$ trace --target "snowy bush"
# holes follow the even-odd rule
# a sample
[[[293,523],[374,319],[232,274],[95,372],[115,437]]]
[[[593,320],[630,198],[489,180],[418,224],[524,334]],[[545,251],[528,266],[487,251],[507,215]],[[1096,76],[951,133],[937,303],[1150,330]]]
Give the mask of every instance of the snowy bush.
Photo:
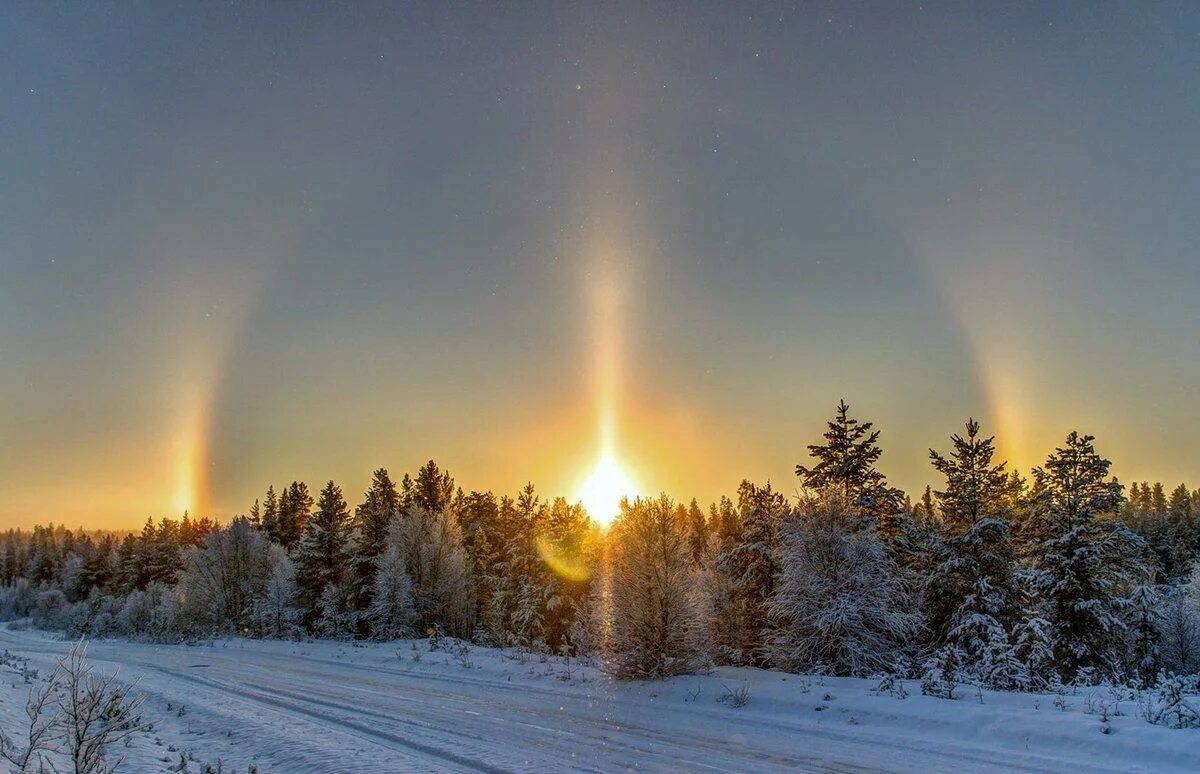
[[[34,626],[44,629],[62,629],[66,622],[66,615],[69,609],[69,604],[64,593],[57,589],[45,588],[37,592],[31,615]]]
[[[1197,690],[1197,679],[1170,675],[1160,675],[1154,685],[1144,693],[1141,704],[1142,716],[1150,723],[1176,729],[1187,728],[1200,728],[1200,694]]]
[[[4,621],[28,617],[32,610],[36,599],[36,595],[28,580],[21,576],[11,585],[0,587],[0,621]]]
[[[773,661],[787,671],[810,671],[824,666],[837,675],[866,675],[885,671],[895,660],[902,645],[916,633],[920,619],[910,611],[909,598],[882,543],[871,531],[853,532],[859,521],[853,503],[841,493],[829,491],[804,501],[799,514],[784,526],[780,560],[781,574],[770,606],[779,630],[772,647]]]
[[[25,708],[28,721],[24,729],[24,739],[16,740],[0,729],[0,757],[12,764],[16,771],[58,771],[49,755],[63,756],[70,764],[70,769],[78,774],[108,774],[116,770],[122,760],[120,756],[113,758],[108,754],[112,746],[147,728],[139,713],[143,698],[129,695],[127,689],[116,683],[116,674],[98,675],[86,661],[86,647],[81,641],[60,659],[46,683],[31,692]]]

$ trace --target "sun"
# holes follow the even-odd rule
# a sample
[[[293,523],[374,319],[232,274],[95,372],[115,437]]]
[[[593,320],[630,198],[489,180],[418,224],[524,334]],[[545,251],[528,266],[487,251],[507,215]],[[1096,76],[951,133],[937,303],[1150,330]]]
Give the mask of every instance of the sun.
[[[611,453],[604,453],[595,466],[581,483],[576,492],[576,499],[583,504],[590,518],[602,526],[608,526],[619,513],[621,500],[627,497],[632,498],[637,496],[638,492],[637,486],[632,478]]]

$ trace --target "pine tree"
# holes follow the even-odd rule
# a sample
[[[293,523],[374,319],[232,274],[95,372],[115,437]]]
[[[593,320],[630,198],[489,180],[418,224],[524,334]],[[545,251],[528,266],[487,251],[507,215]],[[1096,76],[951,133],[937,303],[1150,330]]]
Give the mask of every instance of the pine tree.
[[[777,554],[780,528],[787,514],[786,502],[782,494],[772,489],[770,482],[761,488],[745,480],[740,484],[738,495],[740,522],[739,541],[718,559],[716,570],[728,576],[730,596],[720,614],[729,618],[729,623],[724,628],[731,636],[730,640],[717,643],[723,661],[735,664],[764,666],[769,660],[765,647],[772,637],[767,605],[773,593],[779,566]]]
[[[406,476],[404,480],[402,506],[406,511],[409,506],[415,505],[430,513],[442,511],[450,506],[454,498],[454,480],[448,471],[441,471],[434,460],[430,460],[418,470],[415,480]]]
[[[278,543],[282,544],[279,533],[278,514],[279,516],[277,495],[272,484],[268,488],[264,501],[262,515],[262,528],[269,538]]]
[[[838,403],[834,420],[827,423],[828,429],[824,435],[825,444],[809,445],[810,455],[818,461],[811,467],[796,465],[796,473],[803,481],[805,487],[815,490],[822,490],[832,487],[838,489],[861,513],[881,520],[901,509],[902,493],[888,485],[884,476],[874,467],[883,452],[877,443],[881,431],[873,430],[871,421],[862,423],[849,417],[849,406],[843,400]]]
[[[703,565],[707,557],[709,542],[709,524],[695,499],[692,499],[687,510],[687,516],[689,528],[689,542],[694,563],[698,566]]]
[[[364,610],[370,606],[377,561],[387,546],[387,532],[390,521],[400,513],[400,495],[387,470],[379,467],[373,474],[371,483],[363,498],[363,502],[355,508],[354,533],[356,545],[352,561],[351,581],[354,587],[354,602],[356,610]]]
[[[304,534],[296,553],[296,580],[302,625],[311,629],[317,624],[320,615],[319,604],[327,586],[338,586],[344,581],[349,555],[349,512],[340,488],[330,480],[320,493],[316,512],[306,522]]]
[[[1159,607],[1162,601],[1157,587],[1149,583],[1140,583],[1132,589],[1126,613],[1126,622],[1130,671],[1140,680],[1143,688],[1149,687],[1157,676],[1160,664],[1161,625]]]
[[[1196,555],[1196,546],[1194,541],[1195,523],[1190,492],[1185,484],[1180,484],[1171,493],[1166,505],[1167,512],[1166,531],[1169,535],[1169,545],[1167,577],[1173,579],[1180,579],[1186,576]]]
[[[1102,675],[1114,675],[1116,654],[1126,632],[1122,614],[1124,593],[1131,583],[1130,557],[1138,554],[1143,543],[1117,523],[1104,523],[1099,517],[1116,509],[1122,501],[1121,485],[1108,479],[1111,463],[1094,452],[1093,437],[1072,432],[1063,447],[1057,448],[1035,472],[1037,508],[1045,534],[1041,547],[1039,589],[1055,645],[1055,663],[1064,679],[1073,681],[1082,669],[1091,669]]]
[[[934,492],[944,532],[935,550],[941,561],[925,583],[924,596],[928,620],[934,642],[947,644],[963,655],[963,672],[969,672],[972,665],[981,666],[983,680],[992,687],[1012,687],[1012,665],[1000,663],[1010,651],[1008,634],[1017,617],[1018,594],[1014,577],[1014,558],[1005,492],[1009,482],[1004,463],[993,465],[994,437],[980,438],[978,421],[968,419],[965,436],[956,434],[951,437],[953,449],[948,458],[931,449],[929,453],[933,467],[946,477],[945,489]]]
[[[456,509],[462,534],[463,545],[468,561],[472,618],[478,633],[484,640],[499,644],[504,643],[504,618],[498,614],[499,599],[504,583],[503,573],[506,560],[505,546],[507,539],[501,520],[499,502],[492,492],[473,492],[457,499]]]
[[[509,630],[518,644],[531,649],[544,649],[546,645],[546,623],[545,612],[548,595],[548,573],[537,552],[536,541],[545,517],[545,509],[531,483],[527,483],[515,501],[515,529],[509,541],[507,574],[513,602]]]
[[[289,552],[295,549],[302,536],[313,505],[313,501],[306,484],[295,480],[284,492],[279,499],[277,525],[278,540]]]

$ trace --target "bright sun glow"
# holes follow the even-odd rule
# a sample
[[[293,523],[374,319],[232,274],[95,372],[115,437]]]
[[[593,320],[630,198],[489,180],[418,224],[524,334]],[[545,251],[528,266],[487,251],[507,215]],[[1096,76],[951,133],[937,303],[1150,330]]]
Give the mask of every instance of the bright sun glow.
[[[602,526],[608,526],[619,513],[621,500],[626,497],[633,498],[638,495],[637,486],[631,477],[610,452],[602,456],[588,476],[583,480],[576,493],[577,500],[581,502],[591,518]]]

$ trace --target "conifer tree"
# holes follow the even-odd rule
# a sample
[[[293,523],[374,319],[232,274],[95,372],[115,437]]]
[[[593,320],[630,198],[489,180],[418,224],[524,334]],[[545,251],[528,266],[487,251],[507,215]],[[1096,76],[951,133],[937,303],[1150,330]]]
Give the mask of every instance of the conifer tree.
[[[442,511],[451,505],[455,494],[454,480],[448,471],[442,471],[433,460],[430,460],[418,470],[415,479],[404,478],[402,489],[402,508],[405,510],[414,504],[430,513]]]
[[[953,449],[948,457],[930,449],[931,465],[946,477],[945,489],[934,492],[944,533],[936,551],[941,561],[926,582],[924,593],[929,626],[935,642],[949,643],[963,652],[967,660],[995,662],[1008,647],[1008,633],[1015,622],[1018,601],[1014,573],[1015,559],[1011,539],[1010,514],[1004,495],[1008,479],[1004,463],[994,464],[994,437],[981,438],[979,422],[968,419],[965,436],[956,434],[951,437]]]
[[[261,522],[263,530],[270,539],[278,543],[282,544],[279,533],[278,512],[278,501],[273,485],[269,485],[263,504],[262,518]]]
[[[1037,496],[1036,507],[1045,535],[1041,546],[1039,588],[1047,621],[1052,629],[1056,665],[1064,679],[1073,680],[1085,668],[1103,676],[1116,672],[1116,654],[1124,639],[1123,598],[1132,581],[1131,563],[1143,544],[1119,523],[1105,523],[1099,517],[1115,510],[1122,501],[1122,486],[1108,478],[1111,463],[1096,453],[1092,436],[1071,432],[1063,445],[1048,457],[1043,467],[1034,470]]]
[[[1162,601],[1157,587],[1149,583],[1140,583],[1134,587],[1129,599],[1126,620],[1130,672],[1140,680],[1143,688],[1150,686],[1158,675],[1160,663],[1161,628],[1159,607]]]
[[[351,577],[354,593],[354,605],[357,610],[363,610],[370,606],[377,561],[387,546],[387,532],[390,520],[400,513],[400,495],[386,468],[378,468],[373,474],[371,483],[361,503],[355,508],[354,529],[355,549],[352,560]]]
[[[498,643],[503,643],[503,624],[493,616],[497,599],[503,584],[503,569],[506,555],[503,550],[506,539],[500,520],[500,505],[493,493],[473,491],[469,494],[458,498],[456,509],[462,534],[462,542],[468,561],[472,619],[482,635]]]
[[[344,582],[349,556],[349,512],[340,488],[330,480],[320,493],[316,512],[306,522],[304,534],[296,553],[296,581],[302,625],[311,628],[315,626],[320,616],[319,604],[327,586],[338,586]]]
[[[764,666],[769,660],[765,647],[772,637],[767,605],[774,591],[775,579],[779,571],[777,551],[780,529],[787,512],[786,502],[782,494],[772,489],[769,482],[761,488],[746,480],[739,485],[740,540],[718,559],[716,570],[728,576],[729,597],[721,608],[721,614],[730,618],[728,624],[719,628],[731,633],[732,639],[718,643],[723,660],[736,664]]]
[[[692,551],[693,561],[699,566],[703,565],[707,556],[709,544],[709,524],[695,499],[692,499],[687,509],[687,521],[689,528],[689,541]]]
[[[280,534],[280,544],[289,551],[293,551],[300,541],[300,537],[305,531],[305,525],[308,521],[308,515],[312,510],[312,497],[308,490],[308,485],[303,481],[293,481],[280,499],[280,515],[278,515],[278,534]]]
[[[885,476],[874,467],[883,452],[878,443],[880,431],[874,430],[871,422],[861,423],[849,416],[849,406],[843,399],[837,406],[835,418],[826,424],[825,443],[808,446],[810,455],[818,461],[812,466],[796,465],[796,473],[802,480],[805,487],[815,490],[823,490],[832,487],[839,489],[860,512],[880,520],[900,510],[903,493],[888,485]]]

